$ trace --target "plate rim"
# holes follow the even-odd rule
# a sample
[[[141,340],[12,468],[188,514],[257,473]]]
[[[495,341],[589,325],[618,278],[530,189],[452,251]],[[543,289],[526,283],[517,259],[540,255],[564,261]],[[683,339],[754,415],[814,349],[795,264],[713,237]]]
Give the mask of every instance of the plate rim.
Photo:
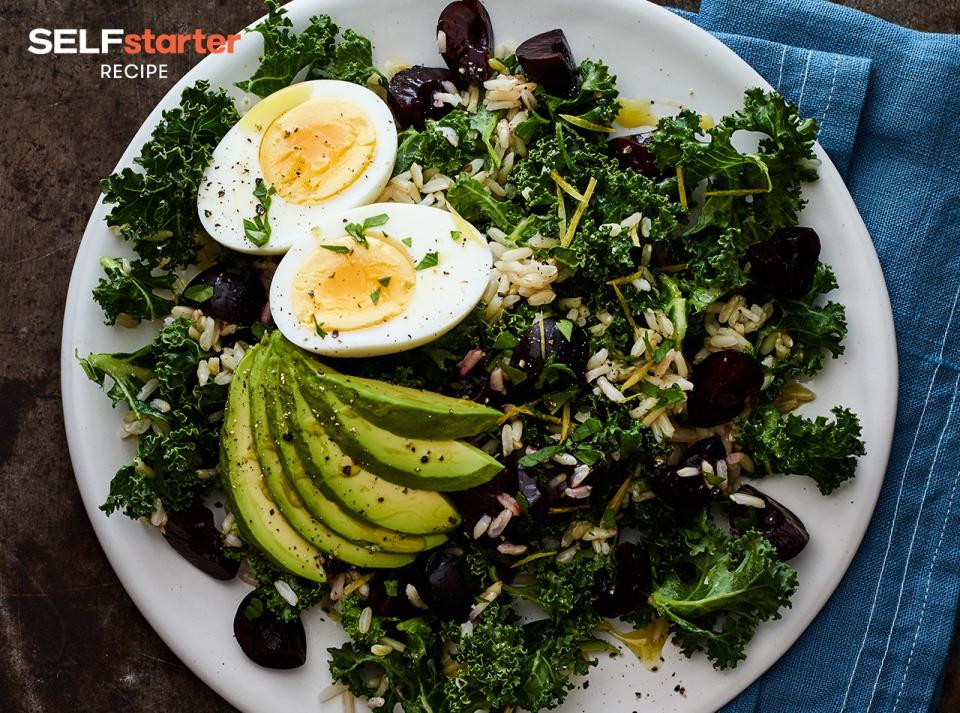
[[[121,561],[120,547],[113,542],[107,528],[107,518],[100,510],[94,494],[85,490],[77,463],[83,463],[83,452],[89,448],[83,441],[80,415],[74,407],[80,397],[74,393],[81,381],[74,354],[78,322],[73,318],[79,309],[80,301],[88,299],[91,285],[84,281],[87,254],[91,252],[108,211],[99,197],[86,226],[73,263],[64,309],[60,356],[62,406],[70,461],[86,513],[110,566],[140,613],[169,648],[191,671],[224,700],[244,711],[256,710],[214,669],[215,662],[196,658],[185,647],[173,626],[150,605],[150,594]],[[883,333],[885,350],[881,360],[890,366],[885,385],[893,400],[877,436],[884,439],[882,454],[878,462],[883,468],[872,490],[862,494],[859,505],[870,512],[830,572],[829,585],[816,591],[812,611],[797,634],[758,670],[749,672],[739,686],[712,699],[718,709],[743,692],[784,656],[804,634],[839,587],[871,524],[882,489],[892,449],[899,392],[899,364],[892,308],[881,265],[869,233],[842,177],[818,142],[815,149],[821,164],[821,173],[832,172],[843,188],[839,198],[856,222],[850,228],[859,241],[866,244],[869,264],[863,267],[878,277],[882,292],[873,296],[877,325]],[[733,51],[712,35],[670,10],[645,0],[602,0],[605,4],[633,17],[643,18],[646,13],[680,33],[690,34],[704,47],[704,55],[724,64],[722,69],[747,85],[772,89],[771,85]],[[114,171],[130,164],[155,126],[172,96],[179,96],[183,88],[204,77],[207,62],[217,59],[211,56],[200,61],[173,84],[146,117],[120,157]],[[297,28],[302,17],[323,11],[335,17],[337,6],[351,3],[347,0],[293,0],[284,6]],[[241,31],[246,36],[263,18],[264,14]]]

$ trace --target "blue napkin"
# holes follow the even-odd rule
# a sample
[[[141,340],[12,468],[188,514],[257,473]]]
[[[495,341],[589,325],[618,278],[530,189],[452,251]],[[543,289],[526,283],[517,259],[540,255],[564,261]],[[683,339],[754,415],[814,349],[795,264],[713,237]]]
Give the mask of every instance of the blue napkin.
[[[951,641],[960,590],[960,403],[960,175],[960,36],[919,33],[822,0],[703,0],[699,14],[679,13],[724,41],[772,84],[822,123],[820,140],[844,176],[870,232],[881,261],[894,310],[900,362],[900,397],[893,451],[877,510],[861,549],[835,595],[801,639],[767,674],[724,709],[724,713],[890,713],[935,710],[940,680]]]

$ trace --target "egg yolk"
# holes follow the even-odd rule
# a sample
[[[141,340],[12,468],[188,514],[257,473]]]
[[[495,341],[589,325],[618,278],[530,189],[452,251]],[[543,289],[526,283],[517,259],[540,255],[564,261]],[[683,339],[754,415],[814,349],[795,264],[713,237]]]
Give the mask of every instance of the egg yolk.
[[[413,261],[404,246],[390,238],[374,236],[367,232],[367,248],[346,235],[332,240],[322,239],[320,247],[307,257],[294,278],[293,305],[297,319],[308,328],[315,328],[318,324],[325,332],[355,330],[385,322],[402,313],[413,297],[416,281]]]
[[[259,158],[265,179],[285,200],[301,205],[314,205],[341,193],[361,177],[374,158],[376,147],[376,133],[370,120],[359,106],[347,101],[327,98],[319,98],[302,103],[281,114],[267,128],[260,143]]]

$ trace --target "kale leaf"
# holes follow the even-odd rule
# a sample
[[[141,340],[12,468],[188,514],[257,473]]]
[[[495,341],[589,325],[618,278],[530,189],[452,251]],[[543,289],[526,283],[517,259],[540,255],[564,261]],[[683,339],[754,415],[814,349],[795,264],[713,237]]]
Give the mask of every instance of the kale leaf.
[[[376,77],[378,85],[385,86],[386,80],[383,74],[373,66],[372,47],[369,40],[350,29],[345,29],[334,47],[333,55],[328,64],[317,68],[316,73],[324,78],[351,82],[366,86],[371,77]]]
[[[702,231],[689,236],[684,242],[683,258],[687,267],[680,276],[682,286],[689,296],[689,301],[693,310],[700,312],[726,294],[741,289],[749,283],[742,266],[742,260],[749,246],[739,228],[732,227],[724,230],[718,234],[714,231]]]
[[[209,357],[189,336],[190,321],[180,318],[163,327],[154,342],[131,354],[92,354],[79,361],[87,376],[102,386],[109,375],[113,383],[107,393],[114,403],[126,402],[139,420],[148,419],[150,423],[139,437],[137,457],[118,471],[112,482],[108,498],[101,508],[109,514],[119,509],[132,518],[148,516],[154,511],[157,498],[167,511],[174,512],[192,504],[214,484],[215,479],[203,477],[197,472],[212,471],[218,463],[220,424],[228,387],[211,382],[201,385],[197,377],[197,366],[200,359]],[[141,389],[156,378],[156,395],[140,397]]]
[[[486,609],[474,624],[473,631],[468,635],[458,628],[449,627],[446,631],[458,648],[452,656],[459,666],[455,676],[444,685],[448,710],[458,713],[470,713],[478,709],[502,709],[513,706],[532,711],[556,707],[564,700],[569,689],[573,687],[569,677],[586,673],[596,661],[585,656],[584,648],[596,641],[593,633],[597,619],[589,609],[554,620],[545,619],[523,624],[510,606],[497,602]]]
[[[779,609],[789,605],[789,599],[797,585],[797,573],[788,565],[778,560],[775,549],[756,531],[749,531],[739,538],[730,540],[721,548],[704,551],[693,559],[697,574],[686,580],[674,571],[659,582],[649,598],[654,609],[671,623],[675,641],[687,657],[702,649],[718,668],[729,668],[745,657],[745,648],[759,623],[780,617]]]
[[[153,369],[153,348],[149,345],[133,353],[94,353],[85,358],[78,358],[81,367],[89,379],[101,386],[105,386],[105,378],[109,376],[112,382],[107,394],[114,405],[123,402],[139,417],[150,416],[163,419],[162,414],[139,398],[139,392],[155,375]]]
[[[192,389],[197,382],[196,373],[199,362],[203,354],[198,343],[188,335],[192,323],[184,318],[178,318],[162,329],[153,345],[154,371],[160,383],[159,391],[163,397],[172,402],[189,401],[193,394]]]
[[[747,246],[764,238],[779,228],[795,225],[804,202],[801,196],[801,187],[804,182],[815,180],[817,163],[813,149],[817,132],[816,120],[800,118],[796,106],[777,93],[755,88],[746,91],[743,109],[723,118],[714,128],[702,129],[702,117],[687,109],[678,116],[662,119],[653,135],[652,149],[660,167],[671,174],[681,166],[687,197],[700,181],[707,180],[706,193],[696,221],[688,232],[697,232],[710,228],[722,231],[730,227],[740,228],[746,236]],[[734,135],[739,131],[758,132],[764,136],[754,152],[741,152],[734,144]]]
[[[858,457],[865,453],[859,418],[847,408],[838,407],[832,408],[833,422],[822,416],[810,419],[794,414],[782,416],[772,407],[761,408],[740,424],[738,438],[745,452],[751,455],[760,473],[784,473],[805,475],[815,480],[821,492],[827,495],[844,482],[854,477]]]
[[[522,214],[517,206],[509,201],[497,199],[493,196],[475,179],[465,174],[461,174],[447,193],[447,200],[466,220],[473,221],[481,220],[509,233],[519,224],[522,218]]]
[[[557,121],[560,115],[568,115],[601,126],[610,126],[620,109],[618,98],[619,92],[616,86],[616,77],[610,74],[609,69],[604,63],[586,58],[579,66],[580,83],[576,93],[568,97],[560,97],[550,94],[540,87],[536,91],[537,97],[543,104],[551,120]],[[541,117],[539,124],[546,125],[547,121]],[[531,128],[533,124],[528,124],[527,129]]]
[[[311,18],[307,27],[299,33],[292,33],[292,23],[277,0],[265,0],[269,10],[267,18],[252,29],[263,37],[264,48],[258,68],[250,79],[237,83],[239,88],[261,97],[265,97],[291,84],[297,75],[304,70],[321,67],[327,63],[333,55],[338,28],[328,16],[322,15]],[[345,56],[340,62],[349,61]]]
[[[366,682],[372,673],[387,676],[388,686],[381,696],[384,700],[383,710],[393,710],[398,703],[406,713],[436,713],[447,710],[443,706],[445,677],[437,668],[442,655],[443,642],[436,625],[417,618],[395,623],[393,637],[404,644],[404,651],[395,651],[387,656],[378,656],[372,653],[369,646],[352,641],[340,647],[328,649],[330,669],[333,679],[342,683],[356,696],[369,696],[371,692]],[[375,626],[382,626],[382,621],[375,617]]]
[[[129,262],[119,258],[102,257],[99,263],[107,275],[100,279],[93,293],[93,297],[103,310],[108,325],[115,325],[117,321],[138,323],[144,319],[151,321],[167,315],[174,304],[173,300],[161,295],[156,291],[170,291],[177,279],[173,273],[156,273],[147,265],[139,261]]]
[[[405,128],[398,136],[397,156],[394,169],[395,174],[407,171],[414,162],[422,166],[435,168],[448,175],[457,174],[467,160],[465,156],[475,148],[475,141],[470,138],[471,116],[467,111],[455,110],[437,121],[427,121],[423,129],[412,127]],[[451,141],[448,134],[452,130],[457,137],[455,142]]]
[[[200,249],[202,232],[196,206],[197,191],[214,149],[225,134],[240,119],[232,100],[223,90],[211,91],[207,81],[201,80],[183,91],[180,106],[165,112],[135,162],[143,171],[138,172],[128,168],[103,180],[101,184],[104,202],[113,206],[107,218],[108,225],[117,226],[143,260],[138,266],[139,272],[160,266],[185,267],[194,262]],[[104,300],[108,291],[104,287]]]
[[[370,40],[347,28],[338,39],[339,28],[327,14],[311,17],[306,27],[298,33],[292,32],[292,23],[286,15],[286,10],[275,0],[265,0],[269,11],[267,18],[252,29],[263,36],[264,48],[258,69],[250,79],[237,83],[237,87],[261,97],[265,97],[291,84],[303,74],[367,85],[371,77],[376,77],[379,84],[385,86],[385,77],[373,66],[372,49]]]
[[[329,595],[329,585],[324,582],[314,582],[291,574],[278,568],[260,550],[248,545],[238,548],[230,548],[225,551],[232,557],[246,561],[256,580],[257,595],[265,607],[283,621],[288,622],[296,620],[301,612],[315,605]],[[292,605],[280,595],[274,583],[281,579],[287,583],[295,594],[297,601],[296,605]]]
[[[843,341],[847,334],[847,326],[844,306],[831,301],[821,306],[814,304],[819,295],[834,290],[837,286],[833,270],[822,262],[818,267],[813,285],[807,295],[797,300],[777,299],[778,311],[758,334],[758,344],[776,330],[788,335],[794,341],[790,351],[784,358],[775,358],[770,366],[765,366],[766,373],[773,376],[773,382],[766,392],[767,396],[774,397],[781,391],[784,384],[793,379],[813,376],[823,368],[824,356],[827,351],[835,358],[844,353]]]

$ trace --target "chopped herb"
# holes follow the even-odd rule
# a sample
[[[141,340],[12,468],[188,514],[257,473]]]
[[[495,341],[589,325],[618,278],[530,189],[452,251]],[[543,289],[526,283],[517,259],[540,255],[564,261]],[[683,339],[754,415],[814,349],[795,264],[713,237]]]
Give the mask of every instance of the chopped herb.
[[[391,281],[391,277],[390,276],[386,276],[378,279],[378,282],[384,287],[390,286],[389,285]]]
[[[321,244],[321,248],[325,249],[338,254],[348,254],[352,251],[347,246],[331,244]]]
[[[253,597],[245,608],[243,613],[247,620],[252,621],[261,617],[264,613],[264,605],[261,599]]]
[[[663,360],[668,352],[673,348],[674,344],[673,340],[669,339],[664,339],[656,350],[652,351],[650,355],[651,360],[656,364],[660,364]],[[649,342],[647,342],[647,346],[649,347]]]
[[[455,230],[453,230],[449,232],[451,237],[454,241],[458,241],[461,239],[462,235],[461,231]]]
[[[345,230],[353,239],[357,243],[365,247],[369,247],[365,234],[368,229],[384,225],[389,219],[388,214],[379,214],[367,218],[361,223],[350,223],[345,226]]]
[[[572,339],[573,324],[570,320],[564,319],[558,321],[555,326],[556,330],[568,341]]]
[[[437,252],[428,252],[419,263],[415,266],[415,270],[419,271],[431,268],[437,266],[439,263],[439,256]]]
[[[412,238],[408,237],[402,239],[401,242],[408,247],[412,247]]]
[[[186,299],[198,303],[202,303],[210,299],[214,293],[214,288],[209,285],[193,285],[184,290],[182,296]]]
[[[381,294],[382,287],[378,287],[375,291],[370,294],[370,298],[374,305],[378,304]]]
[[[259,247],[265,246],[271,236],[271,227],[269,221],[269,211],[273,196],[277,191],[273,186],[267,187],[263,179],[257,179],[253,193],[258,202],[256,213],[253,219],[244,219],[243,223],[245,235],[250,242]]]
[[[319,322],[314,315],[315,330],[317,335],[321,338],[325,338],[329,333],[323,329],[323,323]]]

